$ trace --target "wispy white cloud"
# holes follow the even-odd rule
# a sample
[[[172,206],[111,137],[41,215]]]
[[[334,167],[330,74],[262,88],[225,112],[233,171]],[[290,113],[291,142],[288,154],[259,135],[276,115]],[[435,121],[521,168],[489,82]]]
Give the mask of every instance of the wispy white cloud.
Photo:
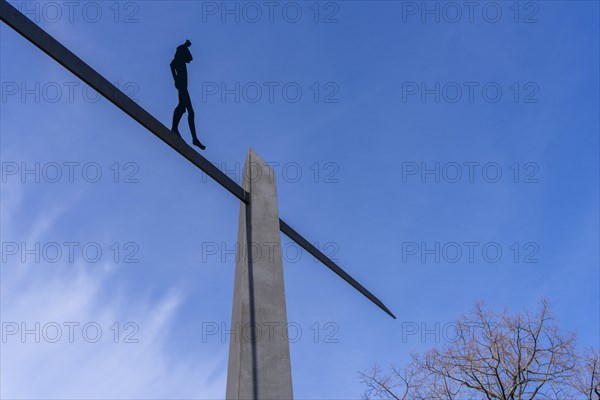
[[[161,398],[221,398],[224,394],[225,380],[224,355],[217,360],[199,359],[192,354],[174,357],[175,344],[172,339],[176,316],[185,298],[185,293],[175,287],[157,299],[151,300],[131,294],[131,282],[115,282],[116,269],[108,263],[91,267],[86,263],[23,264],[17,256],[2,264],[1,299],[2,329],[1,374],[1,397],[6,398],[58,398],[63,399],[108,398],[112,399]],[[68,215],[69,204],[52,208],[30,226],[18,233],[33,240],[43,240],[51,237],[60,222],[61,216]],[[11,199],[2,203],[3,216],[18,215],[22,203],[18,200],[28,195],[21,185],[2,186],[2,199]],[[16,225],[3,218],[3,235],[9,235]],[[101,337],[94,344],[97,326],[101,328]],[[5,334],[15,327],[19,331],[11,335]],[[58,340],[56,326],[60,327],[61,335]],[[23,336],[24,329],[38,333],[30,333]],[[83,329],[88,324],[87,333]]]

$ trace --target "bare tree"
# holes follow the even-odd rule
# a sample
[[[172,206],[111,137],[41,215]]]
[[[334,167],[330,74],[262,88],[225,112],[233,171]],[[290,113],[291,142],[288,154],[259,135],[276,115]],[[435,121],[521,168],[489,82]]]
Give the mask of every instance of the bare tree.
[[[600,400],[600,355],[597,349],[591,348],[585,351],[579,358],[579,364],[572,383],[573,388],[580,398],[588,400]]]
[[[368,388],[363,397],[367,399],[372,398],[384,399],[388,400],[392,399],[397,400],[407,400],[410,393],[415,390],[416,378],[417,372],[409,368],[401,370],[394,365],[391,365],[391,375],[385,375],[382,371],[380,367],[376,366],[372,367],[369,371],[360,373],[363,382]]]
[[[463,316],[455,323],[456,335],[440,349],[435,348],[422,355],[413,355],[411,362],[404,368],[392,367],[391,373],[384,373],[378,366],[360,374],[367,388],[363,396],[366,399],[399,399],[403,400],[448,399],[453,400],[476,399],[526,400],[541,399],[561,399],[570,400],[583,398],[598,400],[599,362],[597,350],[588,352],[585,357],[578,357],[574,349],[574,334],[564,335],[560,333],[556,320],[549,314],[547,302],[543,300],[538,312],[533,315],[527,312],[511,314],[507,311],[496,313],[486,310],[480,303],[468,314]]]

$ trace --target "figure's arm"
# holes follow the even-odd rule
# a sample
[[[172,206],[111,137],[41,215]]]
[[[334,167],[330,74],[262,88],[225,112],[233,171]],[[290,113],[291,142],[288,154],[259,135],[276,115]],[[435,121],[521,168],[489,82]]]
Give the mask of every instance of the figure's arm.
[[[175,66],[175,62],[173,60],[170,64],[170,66],[173,78],[175,82],[176,87],[177,85],[177,81],[178,79],[177,74],[177,70]]]

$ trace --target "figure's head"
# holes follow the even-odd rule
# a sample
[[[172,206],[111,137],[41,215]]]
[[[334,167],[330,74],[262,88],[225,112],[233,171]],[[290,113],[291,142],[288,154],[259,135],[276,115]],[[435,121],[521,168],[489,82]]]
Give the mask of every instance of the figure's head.
[[[189,40],[185,40],[187,41],[182,45],[178,46],[176,51],[175,58],[176,59],[180,60],[186,63],[190,63],[193,59],[192,55],[189,49],[190,45],[191,47],[191,43]]]

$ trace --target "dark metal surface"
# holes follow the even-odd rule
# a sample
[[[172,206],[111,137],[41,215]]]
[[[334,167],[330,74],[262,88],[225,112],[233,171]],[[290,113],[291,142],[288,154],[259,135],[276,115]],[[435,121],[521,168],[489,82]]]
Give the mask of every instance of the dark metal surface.
[[[249,203],[250,195],[244,189],[191,147],[154,117],[106,79],[51,36],[21,13],[5,0],[0,0],[0,19],[60,64],[82,80],[172,148],[246,204]],[[387,308],[384,304],[308,241],[294,230],[282,220],[280,220],[280,230],[307,251],[392,317],[396,318]]]
[[[322,263],[343,279],[394,319],[397,319],[386,306],[382,302],[359,283],[323,253],[311,243],[308,241],[286,223],[280,219],[280,230],[287,236],[316,258]]]
[[[0,19],[60,64],[86,83],[164,142],[191,162],[246,204],[249,200],[249,194],[234,181],[191,147],[154,117],[59,42],[30,20],[5,0],[1,0],[0,7]]]

